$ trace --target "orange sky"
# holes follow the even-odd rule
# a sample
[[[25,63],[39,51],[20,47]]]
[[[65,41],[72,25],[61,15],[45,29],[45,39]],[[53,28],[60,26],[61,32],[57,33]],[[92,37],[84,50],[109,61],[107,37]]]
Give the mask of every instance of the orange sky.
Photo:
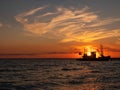
[[[45,48],[47,49],[43,48],[41,50],[41,47],[38,51],[38,47],[33,47],[35,48],[30,47],[24,48],[24,51],[22,46],[21,48],[16,47],[16,49],[14,48],[12,48],[8,50],[4,51],[4,50],[3,48],[4,53],[0,55],[0,58],[81,58],[83,54],[84,50],[85,47],[86,49],[86,47],[90,49],[93,48],[93,50],[98,49],[100,48],[98,47],[96,47],[91,45],[88,45],[79,47],[72,46],[70,47],[71,49],[69,52],[67,48],[64,49],[64,47],[62,48],[61,46],[61,50],[59,49],[54,48],[54,50],[52,46],[51,48],[47,47],[50,49]],[[104,48],[104,55],[111,55],[109,56],[118,58],[120,54],[120,52],[118,51],[112,51],[108,49],[105,47]],[[81,52],[81,55],[79,55],[79,52]],[[3,54],[5,53],[7,52],[7,54]],[[28,49],[30,50],[27,50]],[[56,50],[58,51],[55,51]],[[49,51],[51,52],[48,52]],[[32,53],[33,52],[35,53]]]
[[[82,57],[78,55],[78,52],[83,52],[84,47],[89,46],[93,48],[97,48],[98,49],[100,44],[102,44],[104,48],[105,55],[111,55],[111,57],[120,57],[120,10],[118,9],[120,1],[112,1],[98,0],[94,0],[94,4],[91,0],[77,0],[73,2],[75,3],[71,3],[71,0],[67,0],[63,2],[51,1],[47,0],[43,0],[31,2],[25,1],[19,1],[13,0],[14,4],[9,0],[8,2],[1,0],[0,3],[0,58],[15,58],[17,57],[22,58],[26,57],[27,58],[75,58]]]

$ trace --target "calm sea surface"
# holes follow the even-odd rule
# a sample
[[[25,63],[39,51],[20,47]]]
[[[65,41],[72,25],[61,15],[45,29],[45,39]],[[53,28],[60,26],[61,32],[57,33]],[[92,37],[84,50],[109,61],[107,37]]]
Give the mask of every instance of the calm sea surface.
[[[26,59],[8,60],[2,60],[1,58],[0,63],[0,90],[120,90],[120,62],[119,60],[111,61],[101,61],[103,62],[97,61],[77,61],[73,59]]]

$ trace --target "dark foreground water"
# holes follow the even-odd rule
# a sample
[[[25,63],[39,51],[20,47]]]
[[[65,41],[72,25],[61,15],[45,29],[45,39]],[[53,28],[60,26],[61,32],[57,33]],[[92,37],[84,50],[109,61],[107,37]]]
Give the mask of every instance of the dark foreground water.
[[[15,60],[11,60],[7,59],[9,60],[0,60],[0,90],[120,90],[120,62],[119,60],[111,61],[104,61],[100,62],[96,61],[79,61],[67,59],[41,59],[37,60],[33,59],[28,59],[22,60],[24,59]]]

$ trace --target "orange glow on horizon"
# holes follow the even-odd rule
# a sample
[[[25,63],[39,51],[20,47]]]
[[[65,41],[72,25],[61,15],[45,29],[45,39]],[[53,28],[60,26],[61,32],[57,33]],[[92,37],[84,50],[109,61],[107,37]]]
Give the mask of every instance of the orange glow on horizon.
[[[23,46],[23,49],[21,46],[20,48],[16,47],[9,50],[4,51],[5,54],[6,52],[11,55],[7,55],[7,54],[5,55],[1,53],[0,58],[82,58],[84,51],[84,47],[86,51],[86,53],[89,57],[91,54],[90,52],[95,51],[96,53],[96,57],[99,57],[100,55],[100,50],[97,49],[99,49],[99,45],[97,48],[97,46],[89,45],[86,45],[82,46],[71,46],[77,50],[71,52],[74,52],[72,53],[60,53],[59,54],[60,50],[56,52],[59,52],[56,54],[49,53],[47,54],[45,53],[44,55],[43,50],[41,51],[37,50],[37,48],[34,48],[30,47],[31,49],[28,48],[26,49],[25,50]],[[105,49],[103,46],[104,51],[104,55],[106,56],[110,55],[113,59],[114,57],[119,58],[120,56],[120,52],[118,52],[110,51],[109,49]],[[50,52],[48,51],[52,50],[52,48],[50,49],[45,49],[46,53],[47,51]],[[17,56],[16,51],[17,53],[20,52],[20,56],[19,53]],[[29,53],[32,53],[34,54],[29,55]],[[68,51],[66,50],[62,49],[64,50],[62,51]],[[79,56],[79,52],[81,53]],[[2,48],[1,51],[3,51]],[[28,53],[28,49],[29,49],[29,51]],[[63,48],[58,48],[61,49]],[[41,45],[40,47],[42,47]],[[17,48],[19,49],[16,49]],[[21,52],[22,51],[24,52]],[[40,54],[41,53],[43,54]]]
[[[8,55],[4,55],[2,56],[1,54],[0,58],[80,58],[83,56],[78,54],[80,53],[73,53],[71,54],[52,54],[38,55],[10,55],[12,56]],[[109,52],[109,54],[106,50],[104,53],[105,56],[109,55],[113,58],[120,58],[120,55],[119,57],[120,53],[120,52]],[[98,51],[97,53],[96,51],[96,57],[100,56],[99,55]]]

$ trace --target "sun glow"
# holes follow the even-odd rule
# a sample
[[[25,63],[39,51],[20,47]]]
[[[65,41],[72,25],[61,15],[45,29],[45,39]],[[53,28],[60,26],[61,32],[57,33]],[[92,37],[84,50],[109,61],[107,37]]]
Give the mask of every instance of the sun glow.
[[[91,52],[87,52],[87,55],[90,56],[91,56]]]
[[[91,52],[96,52],[96,57],[98,58],[100,56],[100,52],[99,52],[97,47],[91,46],[85,46],[84,51],[87,55],[87,56],[91,56]]]

